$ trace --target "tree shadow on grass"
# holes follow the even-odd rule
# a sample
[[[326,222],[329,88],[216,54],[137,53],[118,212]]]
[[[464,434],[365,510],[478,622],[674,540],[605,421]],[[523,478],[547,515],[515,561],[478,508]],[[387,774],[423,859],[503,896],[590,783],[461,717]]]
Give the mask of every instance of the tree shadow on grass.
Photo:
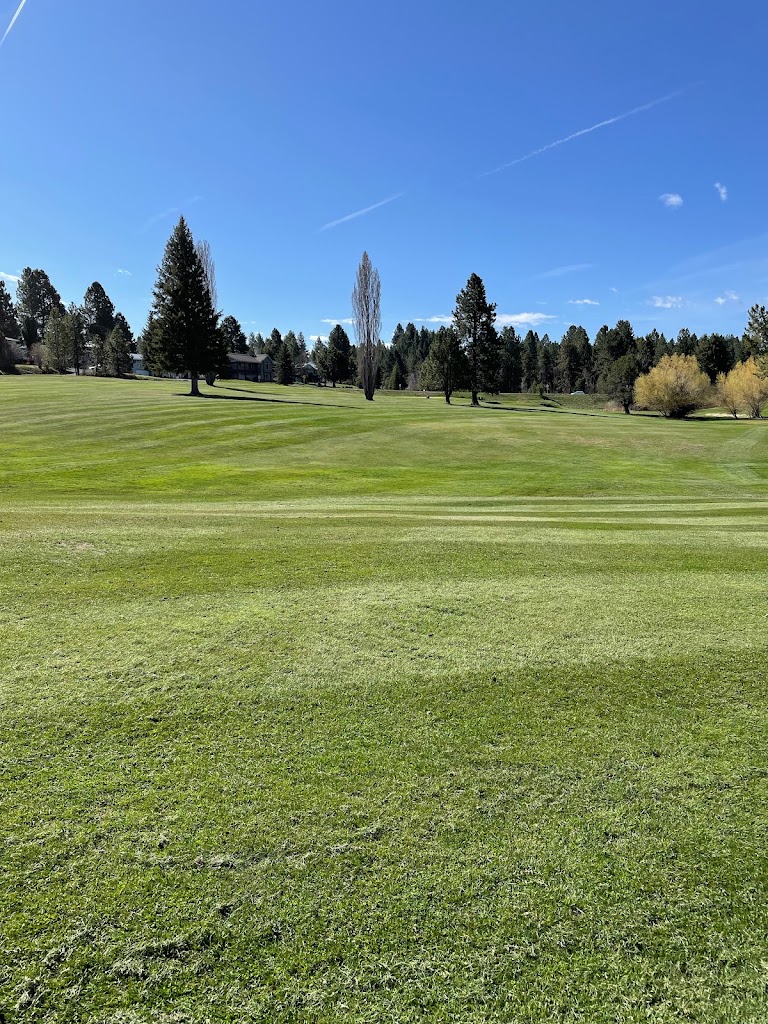
[[[314,408],[337,408],[346,409],[350,407],[341,404],[322,402],[316,402],[298,399],[261,396],[250,393],[242,393],[241,389],[230,387],[220,387],[214,392],[200,392],[199,396],[191,396],[188,392],[180,393],[179,397],[199,397],[204,399],[267,403],[276,404],[285,404],[310,406]],[[241,393],[235,394],[220,394],[220,390],[236,391]]]

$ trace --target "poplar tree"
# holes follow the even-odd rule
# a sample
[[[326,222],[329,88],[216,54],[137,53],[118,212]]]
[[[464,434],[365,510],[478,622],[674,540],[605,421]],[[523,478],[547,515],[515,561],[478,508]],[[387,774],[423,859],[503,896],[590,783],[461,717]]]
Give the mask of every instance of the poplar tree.
[[[359,265],[352,295],[353,316],[358,344],[357,349],[358,377],[366,399],[372,402],[376,388],[379,338],[381,329],[381,289],[379,273],[372,264],[367,252],[364,252]]]
[[[190,380],[190,395],[199,396],[199,376],[217,372],[225,357],[223,337],[219,327],[218,315],[214,308],[204,267],[185,219],[181,217],[168,242],[159,268],[145,340],[145,354],[152,369],[162,372],[188,375]]]

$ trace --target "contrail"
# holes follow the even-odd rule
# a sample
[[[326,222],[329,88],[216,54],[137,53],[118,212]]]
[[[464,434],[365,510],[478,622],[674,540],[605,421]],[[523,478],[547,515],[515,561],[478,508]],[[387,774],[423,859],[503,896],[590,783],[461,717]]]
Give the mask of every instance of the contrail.
[[[392,202],[402,197],[405,194],[401,192],[374,204],[326,224],[319,229],[319,232],[325,231],[364,215]]]
[[[0,47],[1,47],[13,28],[25,5],[28,0],[21,0],[21,2],[13,17],[0,42]]]
[[[575,139],[616,123],[667,102],[687,92],[692,86],[681,89],[603,121],[548,144],[514,160],[482,173],[479,177],[492,175],[528,160]],[[702,83],[693,83],[697,85]]]

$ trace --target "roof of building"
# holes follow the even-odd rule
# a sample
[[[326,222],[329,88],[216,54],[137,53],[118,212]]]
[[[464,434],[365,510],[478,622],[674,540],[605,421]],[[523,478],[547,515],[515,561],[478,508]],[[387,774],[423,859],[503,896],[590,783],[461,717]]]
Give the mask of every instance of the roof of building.
[[[259,364],[272,357],[266,354],[262,354],[254,356],[242,353],[229,352],[227,355],[228,359],[239,362],[255,364]]]

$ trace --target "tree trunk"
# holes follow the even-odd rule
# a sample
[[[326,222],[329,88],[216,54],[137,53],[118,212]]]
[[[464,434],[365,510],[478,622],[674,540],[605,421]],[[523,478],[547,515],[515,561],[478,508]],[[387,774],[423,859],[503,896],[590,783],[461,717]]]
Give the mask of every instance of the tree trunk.
[[[449,392],[445,392],[445,399],[446,403],[450,405],[451,404],[450,400],[451,396]]]
[[[629,415],[630,413],[630,404],[632,403],[624,402],[623,407],[625,414]]]
[[[479,407],[478,392],[474,390],[472,392],[472,398],[471,405],[474,407]]]
[[[197,373],[190,373],[190,396],[200,396]]]

